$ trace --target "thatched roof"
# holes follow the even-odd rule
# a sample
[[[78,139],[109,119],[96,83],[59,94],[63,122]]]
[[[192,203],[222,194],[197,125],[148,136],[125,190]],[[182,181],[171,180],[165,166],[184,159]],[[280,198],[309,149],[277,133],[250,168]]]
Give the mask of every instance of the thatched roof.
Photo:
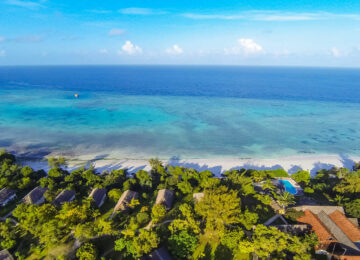
[[[7,249],[3,249],[5,250],[1,250],[0,253],[0,260],[14,260],[13,256],[11,255]]]
[[[96,207],[101,207],[102,204],[106,195],[107,190],[105,189],[94,188],[91,192],[89,196],[89,197],[93,198],[95,203],[98,206]]]
[[[174,191],[166,189],[161,189],[163,190],[159,190],[158,193],[155,204],[160,204],[164,205],[167,209],[171,209],[174,197]]]
[[[166,248],[162,247],[155,250],[148,255],[141,258],[143,260],[171,260],[173,259]]]
[[[75,196],[75,192],[71,190],[64,190],[54,199],[53,203],[58,206],[66,202],[69,202],[73,200]]]
[[[4,204],[7,200],[16,194],[17,193],[13,190],[6,188],[4,188],[0,190],[0,205]]]
[[[40,200],[43,198],[44,193],[48,190],[47,188],[43,188],[39,186],[30,191],[23,199],[22,202],[25,203],[31,204],[35,204]]]
[[[120,211],[124,211],[128,209],[128,204],[130,204],[133,199],[137,199],[138,197],[138,193],[134,191],[128,190],[122,194],[115,207],[113,212]]]

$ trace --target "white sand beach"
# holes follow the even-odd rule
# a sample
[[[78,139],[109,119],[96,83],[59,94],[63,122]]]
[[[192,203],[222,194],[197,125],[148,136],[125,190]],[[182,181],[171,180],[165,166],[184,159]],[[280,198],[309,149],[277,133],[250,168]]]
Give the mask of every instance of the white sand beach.
[[[203,159],[180,159],[162,160],[164,164],[175,166],[182,166],[195,169],[200,171],[209,170],[216,175],[219,175],[227,170],[244,168],[249,169],[257,169],[261,170],[282,168],[290,173],[293,173],[301,169],[310,171],[314,175],[318,169],[329,169],[335,166],[338,167],[352,168],[355,162],[360,161],[360,156],[325,155],[307,155],[283,157],[279,158],[263,159],[251,158],[247,159],[239,158],[225,158]],[[68,169],[71,170],[86,165],[93,164],[98,171],[101,172],[105,170],[117,169],[121,168],[126,169],[131,173],[135,172],[142,169],[146,170],[150,170],[150,166],[147,160],[143,159],[134,159],[126,158],[122,159],[104,158],[99,158],[93,155],[74,157],[68,158]],[[45,158],[44,160],[24,160],[20,162],[23,165],[29,165],[36,170],[41,169],[48,170],[47,162]]]

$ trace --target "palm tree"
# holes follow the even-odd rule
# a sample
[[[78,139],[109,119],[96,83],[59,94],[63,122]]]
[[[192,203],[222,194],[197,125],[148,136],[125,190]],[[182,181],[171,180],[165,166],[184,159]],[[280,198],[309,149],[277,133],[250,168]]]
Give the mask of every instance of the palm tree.
[[[267,179],[265,182],[264,184],[263,182],[262,188],[263,190],[267,190],[267,189],[271,191],[275,190],[276,187],[275,186],[271,180]]]
[[[279,195],[278,195],[277,199],[280,205],[282,205],[283,208],[285,208],[289,205],[295,204],[295,196],[291,194],[288,192],[284,192]]]

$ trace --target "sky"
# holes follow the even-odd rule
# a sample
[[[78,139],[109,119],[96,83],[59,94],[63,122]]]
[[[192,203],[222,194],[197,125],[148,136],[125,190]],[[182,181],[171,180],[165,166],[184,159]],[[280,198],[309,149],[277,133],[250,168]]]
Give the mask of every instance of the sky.
[[[0,0],[0,65],[32,65],[153,64],[223,65],[288,66],[315,66],[360,67],[360,0],[222,0],[184,0],[180,1],[164,0],[104,0],[100,1],[38,0]]]

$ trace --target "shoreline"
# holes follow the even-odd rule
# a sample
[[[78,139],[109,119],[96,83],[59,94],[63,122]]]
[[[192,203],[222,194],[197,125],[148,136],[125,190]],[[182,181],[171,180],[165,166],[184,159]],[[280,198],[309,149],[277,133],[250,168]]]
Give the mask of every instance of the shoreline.
[[[244,169],[267,170],[272,170],[282,168],[291,174],[299,170],[308,170],[313,176],[319,169],[329,169],[335,166],[347,168],[351,169],[356,162],[360,161],[360,156],[353,156],[330,154],[321,154],[315,155],[309,155],[291,156],[267,159],[257,158],[217,158],[195,159],[175,159],[161,160],[165,165],[174,166],[181,166],[194,169],[201,171],[209,170],[214,174],[218,176],[222,173],[228,170],[246,168]],[[87,155],[87,156],[64,157],[68,160],[67,170],[72,170],[84,166],[89,166],[91,163],[100,172],[107,170],[118,169],[127,169],[129,173],[134,173],[140,170],[150,170],[150,166],[147,159],[125,158],[99,158],[96,156]],[[39,159],[20,158],[19,163],[24,166],[29,165],[35,170],[43,169],[46,171],[49,169],[46,158]]]

